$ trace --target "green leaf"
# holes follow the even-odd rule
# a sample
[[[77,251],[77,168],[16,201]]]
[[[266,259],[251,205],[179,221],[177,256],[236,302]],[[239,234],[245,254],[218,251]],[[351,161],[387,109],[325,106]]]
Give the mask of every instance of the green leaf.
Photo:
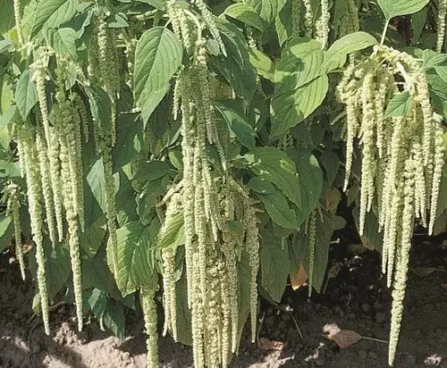
[[[223,102],[215,103],[215,107],[220,113],[228,125],[228,127],[233,134],[240,143],[252,151],[255,147],[255,134],[252,126],[248,122],[247,124],[248,117],[245,116],[242,106],[235,101],[225,101]]]
[[[245,157],[248,162],[251,169],[257,176],[269,181],[276,185],[284,194],[288,198],[300,208],[301,206],[301,194],[299,186],[299,181],[294,162],[288,157],[286,153],[274,147],[256,147],[253,151],[246,154]]]
[[[80,241],[80,245],[85,253],[91,258],[95,256],[103,241],[105,237],[106,233],[105,227],[106,227],[105,223],[106,221],[104,216],[100,218],[81,234]]]
[[[70,56],[73,60],[77,60],[77,50],[75,42],[76,42],[77,36],[76,32],[70,28],[61,28],[57,30],[53,29],[49,29],[44,33],[48,44],[59,54],[63,56]]]
[[[408,90],[395,95],[389,102],[384,115],[384,119],[392,117],[401,116],[407,116],[411,113],[412,109],[412,98]]]
[[[376,216],[373,211],[371,211],[366,213],[364,228],[361,238],[362,243],[368,248],[377,250],[378,252],[382,252],[383,236],[383,232],[379,232],[379,227],[378,220]],[[355,222],[358,229],[360,209],[357,205],[353,211]]]
[[[250,62],[260,76],[272,82],[274,81],[274,70],[275,68],[273,63],[268,56],[259,50],[251,48],[249,50],[249,56]]]
[[[285,90],[285,84],[277,90],[275,88],[275,93],[272,99],[271,109],[272,111],[272,129],[270,135],[271,140],[278,138],[286,133],[313,113],[321,104],[325,98],[328,90],[328,77],[324,75],[315,79],[309,83],[296,89],[292,87],[288,90]]]
[[[40,0],[37,4],[37,9],[36,7],[34,22],[31,33],[31,38],[35,37],[39,31],[43,29],[56,28],[63,23],[69,21],[73,17],[76,12],[76,2],[73,0]]]
[[[93,118],[93,122],[100,133],[109,133],[112,128],[111,123],[112,118],[111,115],[112,107],[110,98],[108,94],[101,88],[95,85],[93,85],[84,88],[89,102],[90,108]]]
[[[329,72],[341,67],[345,64],[348,55],[354,52],[359,51],[364,49],[378,44],[377,40],[371,35],[365,32],[356,32],[347,35],[341,38],[334,42],[328,50],[325,56],[323,65],[322,69],[329,73]]]
[[[318,162],[318,161],[310,151],[295,149],[289,152],[290,157],[294,160],[297,170],[299,178],[300,192],[305,195],[301,195],[301,207],[299,211],[297,211],[297,225],[300,226],[308,217],[313,210],[317,207],[321,194],[323,186],[323,174]]]
[[[14,228],[11,217],[9,216],[5,216],[5,215],[0,217],[0,253],[2,253],[4,249],[10,245],[10,242],[12,237],[14,233]]]
[[[247,184],[247,188],[257,193],[264,194],[271,194],[276,192],[276,190],[274,186],[270,181],[265,179],[265,178],[260,177],[256,176],[252,178],[251,178]]]
[[[379,5],[384,13],[386,19],[389,20],[394,17],[406,15],[415,13],[419,11],[425,7],[429,2],[429,0],[377,0]]]
[[[168,28],[159,26],[145,31],[137,43],[135,54],[134,92],[136,101],[144,110],[144,120],[146,121],[161,101],[169,88],[169,82],[181,65],[183,54],[183,47],[181,43],[173,33]]]
[[[183,344],[188,345],[192,345],[191,316],[191,311],[188,306],[188,302],[187,287],[186,276],[184,272],[180,280],[176,284],[175,290],[176,292],[176,310],[177,332],[177,341]]]
[[[267,23],[272,23],[277,15],[278,15],[288,0],[250,0],[246,3],[253,7],[263,20],[264,19]]]
[[[165,248],[169,247],[174,249],[180,246],[185,244],[184,221],[184,216],[182,212],[181,212],[169,218],[169,223],[164,225],[164,229],[163,233],[160,233],[158,244],[158,248]]]
[[[114,167],[114,171],[116,171],[132,161],[132,160],[141,150],[144,143],[143,140],[143,125],[138,115],[132,114],[122,114],[118,117],[117,126],[116,143],[112,151],[112,156]]]
[[[111,301],[107,304],[107,308],[105,312],[103,317],[104,325],[116,336],[122,341],[124,340],[125,323],[124,309],[122,303]]]
[[[281,249],[281,238],[270,231],[263,231],[261,234],[262,241],[261,256],[262,284],[263,287],[268,293],[274,301],[280,303],[286,286],[289,272],[287,265],[289,264],[289,256],[287,248]]]
[[[428,9],[428,7],[424,7],[424,8],[417,12],[412,15],[411,19],[412,19],[411,23],[413,31],[413,37],[412,41],[413,45],[418,43],[421,37],[422,33],[423,30],[427,21]]]
[[[217,25],[220,31],[222,40],[226,49],[227,57],[221,54],[210,57],[211,63],[234,90],[238,96],[248,103],[251,101],[256,90],[256,76],[255,71],[249,60],[248,47],[247,43],[243,34],[235,25],[221,19],[216,19]]]
[[[104,212],[106,211],[105,196],[104,197],[105,190],[104,167],[102,157],[95,162],[95,163],[90,170],[86,178],[89,186],[94,197],[103,211]]]
[[[38,100],[37,90],[32,80],[32,75],[30,69],[26,69],[21,75],[17,83],[15,95],[16,104],[23,119],[26,120],[30,111],[34,107]]]
[[[158,221],[153,221],[150,226],[145,226],[137,221],[133,221],[126,224],[117,230],[118,246],[118,271],[117,284],[123,296],[125,296],[133,292],[141,286],[147,283],[152,279],[154,270],[153,257],[153,252],[156,244],[156,240],[160,225]]]
[[[437,68],[435,67],[447,68],[447,55],[445,54],[440,54],[432,50],[427,49],[423,51],[423,63],[422,65],[424,69]]]
[[[10,105],[10,107],[4,112],[0,115],[0,126],[6,126],[13,122],[13,118],[14,118],[17,112],[17,106],[15,105]]]
[[[279,43],[281,48],[287,40],[292,37],[292,27],[294,20],[293,21],[292,2],[294,1],[288,1],[279,14],[275,17],[275,27],[278,38]]]
[[[96,256],[92,259],[84,257],[82,259],[82,277],[83,289],[91,289],[96,288],[101,290],[105,292],[115,299],[120,299],[121,296],[115,282],[113,275],[105,261],[104,252],[100,250]]]
[[[101,290],[95,288],[92,292],[90,298],[89,296],[88,302],[94,316],[98,319],[102,318],[105,312],[107,305],[107,293]]]
[[[275,192],[271,194],[257,194],[257,196],[263,203],[268,214],[276,224],[286,229],[298,229],[296,214],[290,207],[285,196],[279,192]]]
[[[262,32],[264,27],[263,26],[262,20],[253,8],[253,7],[245,3],[238,3],[230,5],[223,14],[230,17],[235,19],[252,27],[257,29]]]
[[[56,246],[54,249],[46,240],[44,243],[44,248],[46,263],[45,262],[48,296],[49,300],[53,300],[67,281],[71,271],[70,258],[68,249],[61,246]],[[37,267],[35,255],[35,248],[28,255],[29,266],[33,277],[36,277]]]
[[[0,40],[0,54],[8,51],[10,47],[13,44],[10,41],[6,40]]]

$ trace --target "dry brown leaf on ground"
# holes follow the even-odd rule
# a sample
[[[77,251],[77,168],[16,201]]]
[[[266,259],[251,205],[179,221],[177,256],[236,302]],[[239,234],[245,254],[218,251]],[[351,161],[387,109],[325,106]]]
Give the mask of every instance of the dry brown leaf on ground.
[[[266,338],[259,338],[258,345],[261,350],[270,350],[281,351],[283,350],[285,346],[283,342],[278,341],[270,340]]]
[[[438,269],[433,267],[418,267],[416,268],[411,268],[411,270],[414,274],[420,278],[424,278],[432,274],[437,271],[438,271]]]
[[[323,327],[323,336],[329,340],[334,342],[341,348],[347,348],[354,344],[363,338],[362,336],[356,332],[351,330],[342,330],[335,324],[328,324]]]
[[[300,264],[299,271],[295,274],[290,274],[291,285],[294,291],[301,287],[306,283],[308,277],[306,272],[302,264]]]

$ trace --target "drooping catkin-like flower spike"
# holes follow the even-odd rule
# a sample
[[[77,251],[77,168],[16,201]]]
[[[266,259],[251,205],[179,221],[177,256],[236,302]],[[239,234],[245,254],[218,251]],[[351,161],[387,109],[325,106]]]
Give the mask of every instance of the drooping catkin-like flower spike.
[[[301,25],[302,21],[301,18],[302,0],[292,0],[292,38],[296,38],[300,37],[301,31]]]
[[[57,238],[56,233],[57,235],[53,198],[54,198],[51,186],[51,174],[48,157],[48,151],[43,134],[42,127],[38,126],[36,133],[36,141],[37,157],[40,170],[40,180],[43,196],[47,223],[49,236],[54,248]]]
[[[68,226],[68,241],[73,278],[73,285],[76,308],[78,326],[78,330],[81,331],[83,327],[83,305],[82,282],[79,231],[79,205],[78,201],[79,191],[78,184],[77,155],[75,131],[74,127],[75,123],[74,115],[75,111],[71,100],[65,100],[57,105],[54,109],[60,109],[60,119],[57,124],[60,149],[61,175],[64,198],[64,205],[66,212],[66,219]]]
[[[322,49],[324,50],[326,49],[328,45],[329,35],[329,23],[330,19],[329,4],[329,0],[321,0],[321,16],[318,23],[317,34],[317,38],[320,42],[322,45]]]
[[[316,249],[316,226],[317,216],[315,211],[312,211],[310,217],[308,233],[309,241],[309,257],[308,264],[309,262],[308,279],[309,277],[308,286],[308,297],[310,298],[312,294],[314,274],[315,255]]]
[[[20,7],[21,7],[20,0],[13,0],[14,15],[18,40],[20,44],[23,44],[24,40],[23,41],[22,27]]]
[[[44,49],[39,49],[40,52],[32,66],[33,70],[33,79],[35,80],[38,97],[39,104],[45,136],[45,140],[48,147],[50,143],[49,113],[45,87],[47,78],[46,71],[48,66],[49,58],[49,51]]]
[[[157,315],[157,310],[155,300],[156,285],[144,285],[141,289],[140,296],[141,304],[144,317],[145,325],[145,331],[147,335],[146,343],[148,352],[147,357],[147,368],[156,368],[159,366],[158,349]]]
[[[257,211],[252,201],[247,200],[245,204],[246,237],[245,242],[246,249],[249,256],[249,262],[251,270],[250,293],[250,307],[251,329],[251,339],[253,344],[256,340],[257,310],[258,295],[257,286],[257,276],[260,262],[259,259],[259,230],[258,226],[259,220],[256,215]]]
[[[311,37],[313,32],[313,20],[314,16],[312,8],[312,1],[310,0],[303,0],[304,5],[305,9],[305,23],[304,21],[305,28],[305,32],[307,36]]]
[[[218,44],[223,55],[227,56],[226,48],[223,42],[218,28],[215,21],[214,16],[208,7],[204,0],[194,0],[193,2],[199,10],[202,16],[204,22],[208,28],[213,37]]]
[[[9,183],[6,188],[6,193],[8,198],[7,205],[7,213],[11,215],[13,220],[14,229],[15,247],[16,254],[21,274],[22,280],[25,280],[26,276],[25,271],[25,265],[22,247],[22,235],[20,217],[20,202],[19,195],[20,193],[18,184],[13,183]]]
[[[49,309],[48,294],[46,276],[46,260],[43,245],[43,235],[42,231],[43,225],[43,212],[41,203],[42,197],[40,182],[40,172],[36,149],[33,139],[32,131],[30,126],[23,124],[17,127],[18,139],[23,142],[23,148],[27,189],[28,205],[31,223],[31,229],[33,241],[36,245],[37,281],[40,297],[41,309],[45,332],[48,336],[50,334],[49,319]]]
[[[446,27],[447,5],[447,0],[439,0],[437,23],[437,27],[436,34],[437,32],[437,37],[436,52],[441,53],[444,45],[445,39]]]

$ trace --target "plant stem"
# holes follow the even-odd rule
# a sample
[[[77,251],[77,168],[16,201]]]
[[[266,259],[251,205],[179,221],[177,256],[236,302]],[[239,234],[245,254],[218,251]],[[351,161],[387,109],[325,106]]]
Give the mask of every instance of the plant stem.
[[[384,43],[387,31],[389,25],[390,19],[387,19],[385,23],[385,24],[382,35],[380,45],[383,45]]]

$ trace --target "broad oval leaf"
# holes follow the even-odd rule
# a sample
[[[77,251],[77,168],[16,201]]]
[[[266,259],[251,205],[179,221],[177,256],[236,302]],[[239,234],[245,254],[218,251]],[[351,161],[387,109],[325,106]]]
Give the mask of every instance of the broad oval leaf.
[[[139,287],[150,282],[153,276],[154,269],[153,258],[152,254],[156,245],[157,236],[160,226],[159,222],[155,219],[150,226],[145,226],[137,221],[130,222],[117,230],[118,250],[118,270],[117,285],[124,297],[133,292]]]
[[[271,105],[272,115],[272,129],[270,135],[271,140],[278,138],[309,116],[320,106],[326,96],[328,89],[328,76],[322,75],[309,83],[296,89],[284,90],[284,88],[279,92],[274,94]]]
[[[29,68],[23,72],[18,81],[15,93],[15,98],[17,106],[19,110],[20,114],[24,120],[26,120],[30,111],[34,107],[38,100],[37,90],[32,80],[33,79]]]
[[[76,0],[40,0],[37,4],[34,21],[31,33],[31,38],[35,37],[39,31],[43,29],[56,28],[63,23],[69,21],[73,17],[76,12]]]
[[[289,263],[289,255],[287,247],[281,248],[281,238],[269,231],[261,231],[262,244],[261,257],[262,285],[273,300],[279,303],[280,302],[286,286],[289,270],[287,266]]]
[[[356,32],[347,35],[339,39],[333,43],[326,53],[324,63],[322,69],[328,72],[343,66],[345,64],[347,56],[351,53],[362,50],[375,45],[378,44],[377,40],[371,35],[365,32]]]
[[[251,169],[258,177],[271,182],[277,186],[284,194],[288,198],[300,208],[301,206],[301,195],[298,176],[296,170],[295,163],[288,157],[286,153],[275,147],[258,147],[252,151],[246,154],[245,157],[248,162]]]
[[[261,18],[267,22],[267,23],[271,23],[280,12],[287,2],[286,0],[249,0],[248,3],[257,11]]]
[[[62,28],[57,30],[53,29],[49,29],[44,33],[47,41],[50,46],[59,54],[64,56],[68,56],[75,60],[77,59],[76,44],[77,35],[75,31],[71,28]]]
[[[225,15],[240,21],[252,27],[257,29],[262,32],[264,27],[261,19],[258,14],[253,8],[253,7],[248,4],[244,3],[237,3],[231,5],[226,9],[224,13]]]
[[[415,13],[419,11],[425,7],[429,2],[429,0],[377,0],[384,14],[386,19],[389,20],[394,17],[406,15]]]
[[[182,61],[183,53],[183,47],[181,43],[173,33],[169,29],[159,26],[145,31],[137,43],[135,55],[134,92],[136,101],[145,111],[145,120],[147,120],[163,98],[169,88],[169,82],[180,66]]]
[[[273,222],[282,227],[286,229],[292,229],[294,230],[298,228],[296,215],[295,211],[290,208],[286,198],[282,193],[277,191],[270,194],[257,194],[257,196],[263,203],[268,214],[271,218]]]
[[[412,97],[408,91],[404,91],[395,95],[389,102],[384,115],[384,119],[391,117],[406,116],[410,114],[412,110]]]

